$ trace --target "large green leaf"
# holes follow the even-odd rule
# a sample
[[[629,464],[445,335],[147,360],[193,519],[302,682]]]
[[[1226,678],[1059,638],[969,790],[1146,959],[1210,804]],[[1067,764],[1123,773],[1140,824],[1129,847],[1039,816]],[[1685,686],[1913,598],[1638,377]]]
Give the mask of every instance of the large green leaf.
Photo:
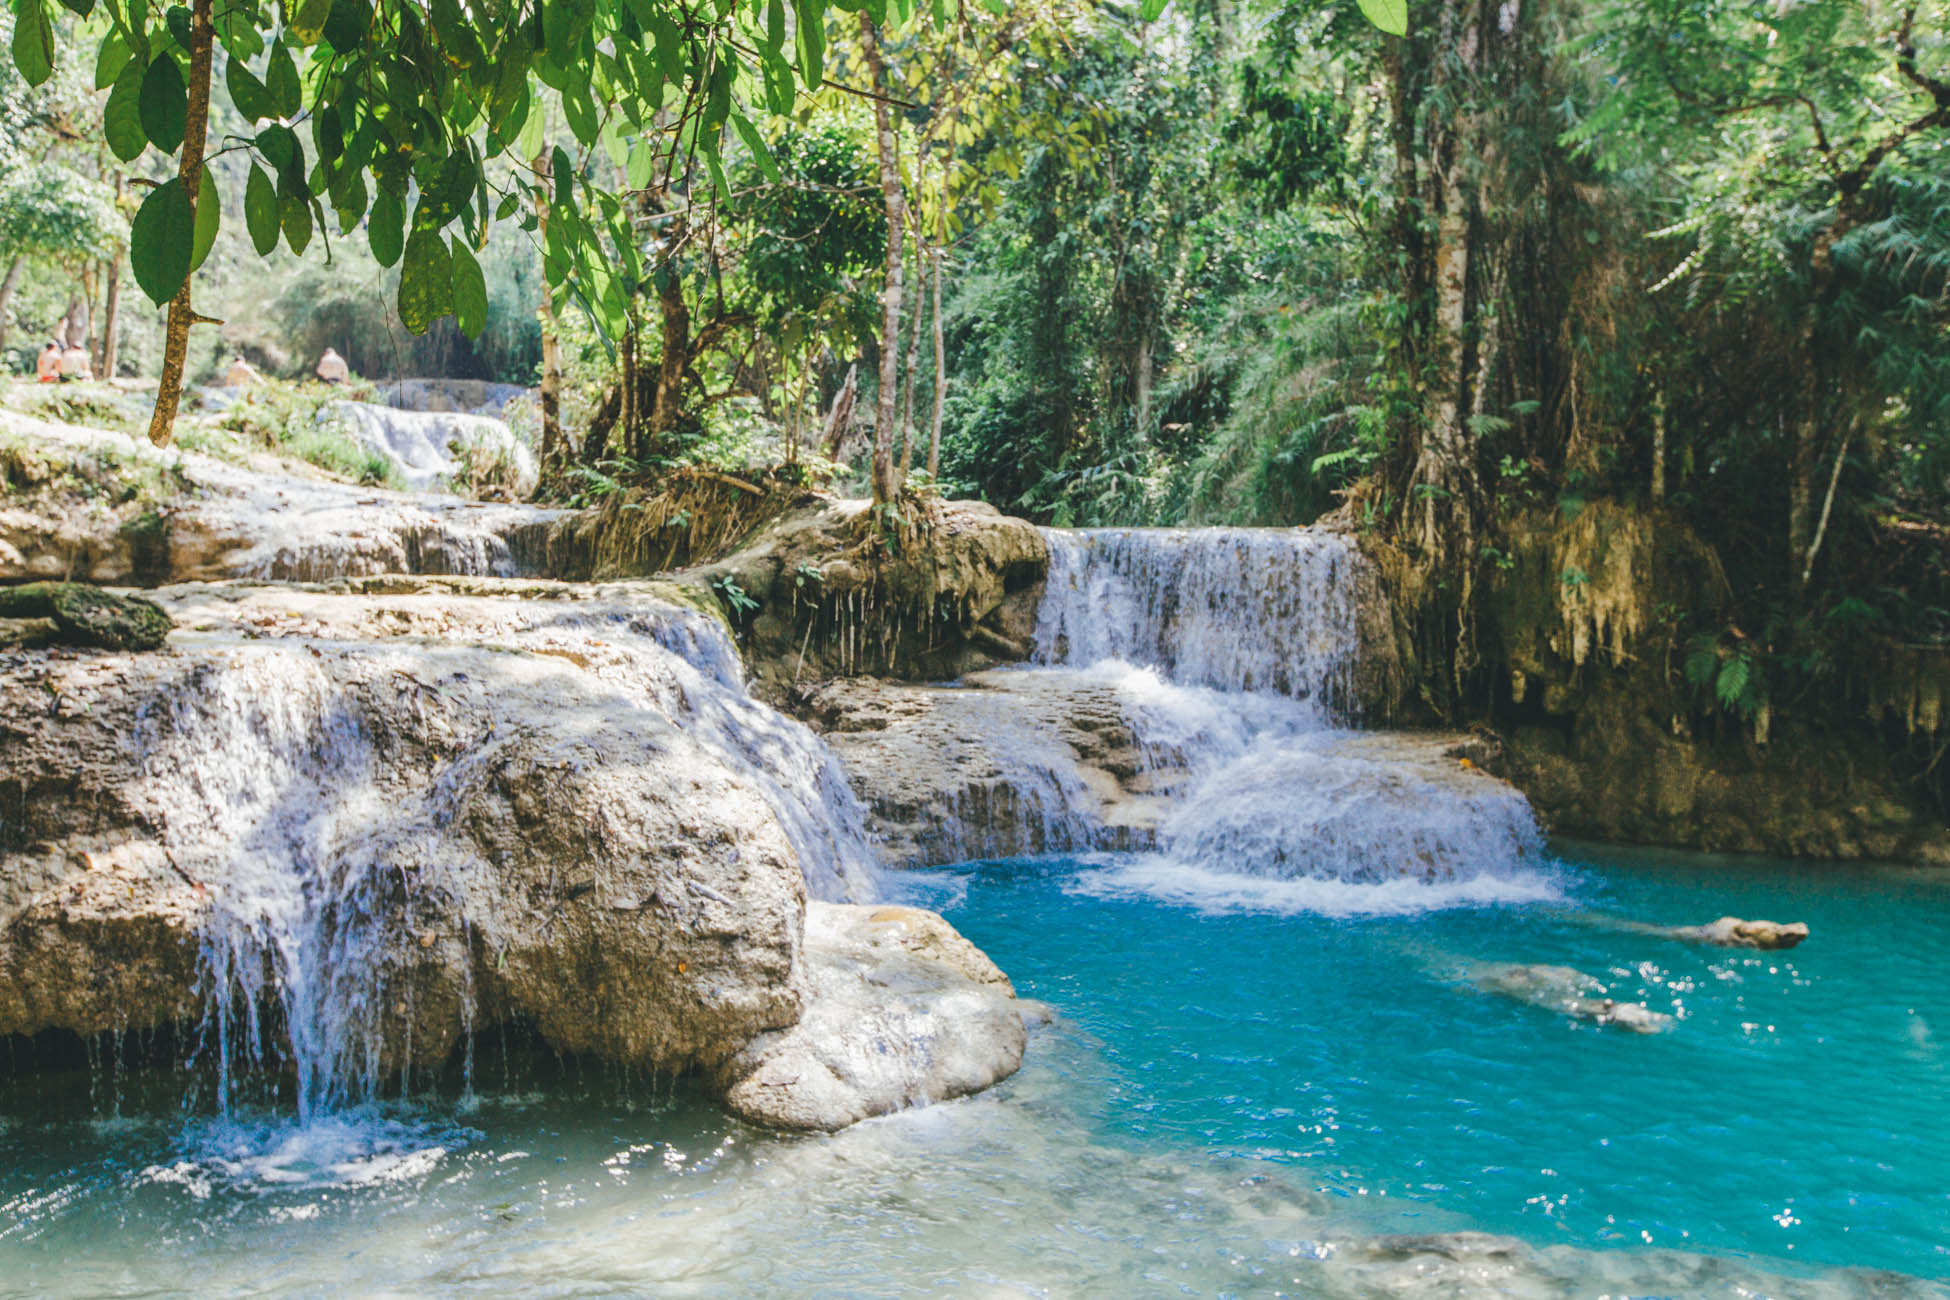
[[[488,304],[484,275],[475,256],[463,240],[456,238],[451,243],[452,279],[452,296],[458,327],[470,338],[478,338],[485,327]]]
[[[253,246],[260,256],[266,256],[276,248],[280,233],[278,202],[273,184],[266,173],[253,162],[247,182],[245,196],[245,218]]]
[[[353,52],[361,46],[372,26],[374,14],[370,0],[331,0],[329,14],[322,23],[322,36],[337,53],[346,54]]]
[[[98,49],[94,75],[94,85],[96,89],[105,89],[112,86],[132,57],[129,45],[119,30],[110,30],[103,38]]]
[[[1384,32],[1398,36],[1405,36],[1407,31],[1408,11],[1407,0],[1357,0],[1361,11],[1373,25]]]
[[[63,5],[78,16],[84,18],[88,17],[94,9],[95,0],[60,0]]]
[[[796,38],[798,61],[803,81],[809,87],[816,88],[822,83],[825,43],[824,20],[824,7],[815,0],[795,0],[796,14]]]
[[[243,60],[233,57],[227,60],[225,79],[233,104],[246,119],[253,123],[279,115],[272,97],[264,84],[248,67]]]
[[[187,96],[184,78],[173,56],[165,51],[152,61],[142,79],[138,107],[142,128],[148,139],[166,154],[173,154],[183,143],[187,124]]]
[[[215,182],[213,169],[206,165],[201,171],[199,194],[195,207],[194,236],[190,269],[191,273],[201,267],[213,246],[221,222],[221,199]]]
[[[55,50],[52,23],[42,0],[21,0],[17,10],[12,42],[12,55],[16,67],[25,81],[31,86],[42,85],[51,76],[54,64]]]
[[[286,241],[294,253],[302,254],[312,235],[313,229],[313,216],[309,199],[293,194],[287,194],[279,199],[280,220]]]
[[[423,334],[434,321],[454,311],[453,264],[447,242],[435,230],[421,229],[413,232],[406,244],[397,298],[400,319],[413,334]]]
[[[280,39],[273,43],[264,82],[278,116],[287,119],[296,117],[302,109],[302,89],[294,59]]]
[[[140,93],[146,70],[141,62],[131,59],[117,77],[104,109],[103,126],[104,137],[115,156],[123,162],[134,161],[147,148],[148,140],[140,119]]]
[[[130,256],[135,278],[145,294],[159,307],[175,297],[189,274],[195,233],[190,201],[179,179],[172,179],[152,190],[141,206],[131,227]]]
[[[368,238],[370,247],[377,261],[384,267],[392,267],[400,258],[403,245],[404,223],[404,207],[400,196],[393,191],[382,189],[374,197],[368,218]]]

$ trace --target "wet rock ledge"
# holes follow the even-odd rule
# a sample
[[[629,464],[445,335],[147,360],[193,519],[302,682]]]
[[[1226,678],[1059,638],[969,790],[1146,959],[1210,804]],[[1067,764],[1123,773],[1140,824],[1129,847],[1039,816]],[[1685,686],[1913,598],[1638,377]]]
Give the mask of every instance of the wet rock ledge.
[[[354,991],[324,989],[342,1073],[442,1062],[468,1030],[522,1021],[560,1050],[703,1077],[737,1113],[762,1123],[815,1130],[988,1086],[1018,1068],[1024,1035],[1007,979],[933,913],[807,900],[807,876],[834,898],[860,879],[822,822],[824,800],[851,799],[805,729],[746,697],[728,638],[685,590],[654,582],[575,587],[527,580],[387,578],[307,588],[226,582],[153,592],[177,627],[161,652],[0,650],[0,1035],[126,1031],[198,1020],[211,1006],[198,989],[212,935],[234,956],[226,995],[242,1003],[276,988],[279,932],[354,953],[371,980]],[[307,887],[294,888],[289,863],[303,863]]]

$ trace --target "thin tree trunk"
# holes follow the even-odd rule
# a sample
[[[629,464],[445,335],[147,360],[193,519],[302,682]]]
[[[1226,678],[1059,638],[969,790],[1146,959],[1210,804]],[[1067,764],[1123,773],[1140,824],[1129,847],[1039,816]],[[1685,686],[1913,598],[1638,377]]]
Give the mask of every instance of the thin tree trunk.
[[[1808,548],[1804,565],[1799,576],[1799,584],[1805,588],[1810,581],[1816,558],[1823,543],[1853,430],[1852,424],[1844,433],[1837,451],[1819,518],[1812,540]]]
[[[883,97],[874,101],[876,140],[883,200],[888,225],[878,399],[873,458],[873,494],[876,507],[895,501],[900,489],[891,454],[900,363],[899,340],[903,287],[905,203],[896,151],[897,141],[889,105]],[[861,38],[872,89],[879,95],[885,95],[886,79],[876,31],[871,19],[863,10],[859,19]]]
[[[195,0],[191,18],[190,72],[187,90],[186,132],[179,162],[178,178],[187,196],[192,223],[201,185],[211,83],[213,32],[212,16],[213,0]],[[190,327],[199,320],[191,305],[191,276],[187,276],[170,304],[166,328],[163,364],[148,438],[156,446],[167,446],[173,438],[173,425],[180,402]]]
[[[1655,393],[1653,405],[1653,439],[1650,490],[1652,502],[1656,505],[1662,504],[1666,495],[1667,417],[1663,393]]]
[[[942,296],[942,250],[937,242],[929,248],[932,267],[932,325],[934,352],[934,381],[932,393],[932,414],[928,464],[930,479],[939,480],[939,458],[946,384],[944,331],[941,308]]]
[[[538,313],[541,325],[542,368],[539,397],[543,422],[540,477],[544,486],[557,481],[567,468],[568,450],[561,422],[560,397],[562,372],[559,334],[552,303],[552,292],[544,277]],[[533,162],[533,168],[545,193],[550,187],[552,165],[550,152],[545,148],[538,152]],[[549,204],[538,195],[536,203],[538,245],[546,245]]]
[[[916,261],[915,272],[917,290],[905,366],[906,378],[901,419],[902,439],[900,474],[904,481],[912,468],[915,427],[914,422],[914,393],[919,365],[920,349],[925,312],[925,301],[918,289],[926,275],[924,267],[925,247],[917,229],[915,240]]]
[[[119,307],[121,288],[120,267],[126,251],[118,247],[108,262],[104,295],[101,355],[98,376],[105,379],[114,379],[118,362]],[[122,195],[124,180],[119,170],[114,176],[115,192],[118,203]]]
[[[822,449],[827,460],[837,460],[845,435],[851,424],[858,393],[858,364],[849,367],[845,380],[831,407],[822,439]]]
[[[8,331],[8,312],[11,299],[24,266],[24,256],[16,254],[11,261],[4,279],[0,281],[0,353],[4,353],[6,338]]]

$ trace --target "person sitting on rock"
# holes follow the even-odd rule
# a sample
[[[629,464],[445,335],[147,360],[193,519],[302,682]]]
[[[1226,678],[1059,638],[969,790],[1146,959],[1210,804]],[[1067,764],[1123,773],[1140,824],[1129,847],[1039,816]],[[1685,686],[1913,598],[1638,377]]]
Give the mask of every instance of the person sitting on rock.
[[[37,358],[36,371],[37,381],[41,383],[55,383],[59,381],[62,356],[62,350],[57,342],[50,340]]]
[[[242,388],[251,386],[260,381],[261,375],[240,355],[235,355],[227,368],[224,382],[227,387]]]
[[[92,360],[87,347],[72,343],[60,356],[59,369],[61,382],[77,382],[92,379]]]
[[[328,346],[317,365],[315,373],[320,380],[332,384],[343,384],[349,379],[349,367],[342,357],[332,348]]]

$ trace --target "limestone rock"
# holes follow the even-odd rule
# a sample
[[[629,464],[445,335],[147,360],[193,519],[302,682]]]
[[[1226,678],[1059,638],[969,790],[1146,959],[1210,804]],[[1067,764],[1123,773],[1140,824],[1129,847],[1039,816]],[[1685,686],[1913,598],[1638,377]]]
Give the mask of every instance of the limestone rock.
[[[464,1028],[520,1016],[557,1047],[666,1070],[719,1061],[755,1034],[794,1023],[805,992],[800,859],[780,808],[699,719],[712,680],[657,647],[699,617],[640,592],[635,600],[504,600],[432,590],[389,596],[242,586],[174,589],[160,595],[182,625],[171,654],[0,657],[0,802],[8,832],[0,856],[0,1034],[145,1028],[197,1015],[198,946],[213,934],[234,936],[310,896],[345,899],[339,920],[320,914],[317,934],[358,951],[372,984],[340,1009],[349,1052],[432,1064],[446,1057]],[[241,945],[244,966],[276,959],[269,942]]]
[[[917,909],[823,904],[809,904],[806,923],[807,1003],[798,1025],[755,1038],[713,1073],[731,1111],[756,1124],[786,1129],[833,1130],[876,1115],[978,1092],[1015,1072],[1021,1061],[1027,1035],[1009,983],[989,960],[935,914]]]
[[[1667,932],[1674,938],[1723,947],[1781,950],[1795,948],[1809,936],[1809,927],[1804,923],[1778,923],[1766,920],[1749,920],[1727,916],[1705,925],[1673,928]]]
[[[995,671],[972,674],[953,687],[913,686],[861,678],[832,682],[807,699],[804,710],[838,756],[873,815],[876,840],[884,865],[897,867],[1085,849],[1151,848],[1168,803],[1143,769],[1136,740],[1115,687],[1081,673]]]
[[[1622,1002],[1604,995],[1607,988],[1593,977],[1568,967],[1541,964],[1492,966],[1477,974],[1475,981],[1479,988],[1530,1005],[1607,1025],[1613,1025],[1641,1034],[1664,1032],[1672,1025],[1672,1016],[1651,1010],[1641,1003]]]

